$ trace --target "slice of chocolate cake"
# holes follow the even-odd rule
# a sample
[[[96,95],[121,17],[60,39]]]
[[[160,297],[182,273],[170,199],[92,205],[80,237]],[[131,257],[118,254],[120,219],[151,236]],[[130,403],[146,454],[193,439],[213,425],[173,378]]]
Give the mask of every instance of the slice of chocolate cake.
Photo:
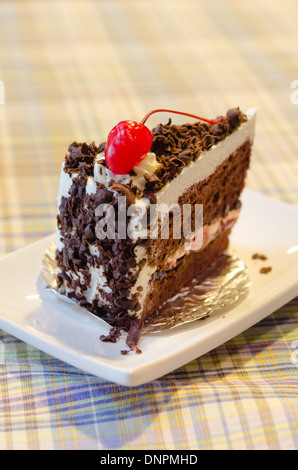
[[[237,107],[228,111],[226,116],[211,120],[204,120],[182,125],[160,124],[150,132],[144,125],[144,120],[139,124],[128,121],[122,122],[111,131],[106,142],[100,145],[81,143],[71,144],[62,166],[58,203],[56,253],[59,291],[78,303],[113,326],[115,336],[122,329],[128,332],[127,343],[130,348],[137,343],[144,319],[148,317],[185,284],[208,266],[227,249],[229,234],[238,217],[241,204],[239,198],[244,186],[254,136],[255,110],[250,110],[244,114]]]

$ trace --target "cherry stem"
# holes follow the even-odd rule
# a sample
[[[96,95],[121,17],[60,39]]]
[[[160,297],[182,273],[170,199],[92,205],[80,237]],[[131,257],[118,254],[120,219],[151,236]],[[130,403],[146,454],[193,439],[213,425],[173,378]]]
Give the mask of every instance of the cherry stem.
[[[173,110],[163,109],[157,109],[150,112],[144,117],[140,123],[140,124],[144,125],[145,123],[152,114],[159,112],[165,112],[169,113],[178,114],[190,117],[199,120],[206,122],[212,125],[223,121],[227,119],[227,117],[220,118],[211,120],[205,118],[199,117],[195,115],[183,112]]]

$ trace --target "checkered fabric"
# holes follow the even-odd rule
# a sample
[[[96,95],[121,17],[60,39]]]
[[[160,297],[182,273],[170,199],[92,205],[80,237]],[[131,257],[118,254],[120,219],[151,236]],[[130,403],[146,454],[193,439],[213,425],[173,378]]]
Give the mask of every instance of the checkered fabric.
[[[258,121],[253,160],[247,186],[275,198],[298,204],[298,39],[297,30],[298,4],[296,0],[209,0],[0,0],[0,99],[6,103],[0,105],[0,255],[5,254],[54,232],[60,164],[71,141],[104,140],[108,131],[122,119],[140,120],[150,109],[165,107],[213,117],[234,106],[258,108]],[[139,387],[125,388],[89,375],[42,352],[0,331],[0,449],[249,449],[298,449],[298,302],[297,298],[256,325],[215,350],[159,379]]]

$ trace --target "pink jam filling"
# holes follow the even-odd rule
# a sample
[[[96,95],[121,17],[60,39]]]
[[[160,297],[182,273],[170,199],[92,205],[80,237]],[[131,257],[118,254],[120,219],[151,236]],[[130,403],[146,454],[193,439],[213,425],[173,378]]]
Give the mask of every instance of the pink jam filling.
[[[187,255],[192,251],[198,251],[204,248],[215,238],[220,234],[229,229],[233,227],[237,220],[238,219],[240,210],[236,209],[237,210],[232,210],[224,217],[218,219],[212,224],[201,227],[191,240],[187,242],[180,248],[177,251],[173,256],[169,257],[166,263],[166,268],[171,269],[175,267],[178,259],[185,255]]]

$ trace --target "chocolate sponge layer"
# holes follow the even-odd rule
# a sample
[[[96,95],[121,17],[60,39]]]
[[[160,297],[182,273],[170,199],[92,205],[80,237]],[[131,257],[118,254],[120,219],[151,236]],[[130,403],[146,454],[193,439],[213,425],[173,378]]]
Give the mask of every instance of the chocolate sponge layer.
[[[192,280],[194,276],[198,275],[204,270],[228,248],[229,240],[230,228],[218,236],[203,249],[197,252],[193,252],[188,255],[183,257],[177,264],[175,268],[165,272],[159,271],[155,273],[151,281],[150,290],[146,297],[143,312],[143,316],[150,324],[150,315],[157,315],[156,311],[162,304],[176,293],[186,284]]]
[[[203,224],[208,225],[220,217],[224,217],[229,210],[235,209],[240,207],[240,202],[239,198],[245,184],[245,180],[250,161],[251,145],[251,141],[246,141],[222,163],[210,177],[192,186],[179,197],[178,203],[182,208],[184,204],[192,204],[192,228],[195,224],[195,204],[203,204]],[[165,265],[167,257],[172,256],[185,242],[182,231],[182,239],[175,239],[173,236],[174,223],[172,218],[169,224],[169,239],[150,239],[146,240],[146,247],[149,265],[154,266],[158,265],[162,268]]]

